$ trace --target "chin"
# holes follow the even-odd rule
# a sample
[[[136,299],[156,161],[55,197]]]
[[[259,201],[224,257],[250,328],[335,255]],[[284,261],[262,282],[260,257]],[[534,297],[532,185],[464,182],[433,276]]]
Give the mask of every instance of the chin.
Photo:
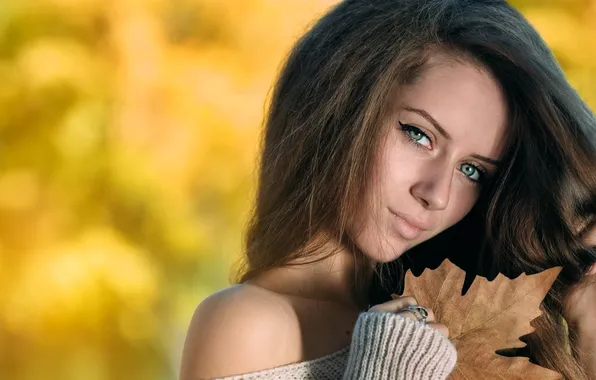
[[[392,233],[388,230],[380,229],[373,229],[369,227],[361,230],[359,234],[349,234],[354,237],[352,240],[364,255],[375,263],[388,263],[397,259],[407,251],[421,242],[407,240]]]
[[[377,244],[372,244],[367,247],[360,245],[360,249],[364,252],[366,256],[372,260],[377,263],[388,263],[393,261],[397,259],[410,248],[406,242],[400,241],[392,241],[385,240],[382,242],[377,242]]]
[[[394,251],[394,252],[382,254],[381,256],[380,254],[378,260],[374,260],[379,263],[388,263],[392,262],[396,260],[401,256],[402,256],[405,251]]]

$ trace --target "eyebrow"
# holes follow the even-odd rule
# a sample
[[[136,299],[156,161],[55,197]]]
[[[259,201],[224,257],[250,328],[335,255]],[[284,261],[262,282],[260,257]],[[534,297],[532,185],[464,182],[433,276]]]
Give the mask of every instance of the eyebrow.
[[[499,166],[501,163],[501,161],[496,160],[486,157],[476,154],[472,154],[471,156],[479,160],[484,162],[495,166]]]
[[[427,112],[425,110],[408,107],[405,107],[405,110],[416,113],[423,117],[424,118],[434,126],[439,132],[444,137],[448,140],[452,140],[452,138],[448,132]]]
[[[434,126],[442,136],[448,140],[452,141],[452,137],[427,111],[420,109],[408,107],[403,108],[408,111],[413,112],[418,114],[424,118]],[[500,161],[476,154],[472,154],[471,156],[479,160],[492,165],[496,166],[500,165]]]

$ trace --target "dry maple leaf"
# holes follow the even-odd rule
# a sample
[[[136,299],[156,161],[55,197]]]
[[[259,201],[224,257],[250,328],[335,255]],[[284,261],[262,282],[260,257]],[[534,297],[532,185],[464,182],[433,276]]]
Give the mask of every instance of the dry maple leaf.
[[[529,362],[528,358],[516,357],[506,357],[496,354],[496,350],[526,346],[519,338],[535,331],[530,322],[541,315],[540,304],[559,274],[561,268],[555,268],[533,275],[522,275],[512,280],[500,274],[492,281],[477,276],[466,295],[461,295],[465,272],[447,259],[435,270],[425,270],[420,277],[414,277],[410,270],[406,273],[404,294],[415,297],[419,304],[429,307],[435,314],[435,318],[449,328],[450,337],[458,352],[458,359],[456,367],[450,376],[451,380],[533,379],[546,380],[561,378],[560,374]]]

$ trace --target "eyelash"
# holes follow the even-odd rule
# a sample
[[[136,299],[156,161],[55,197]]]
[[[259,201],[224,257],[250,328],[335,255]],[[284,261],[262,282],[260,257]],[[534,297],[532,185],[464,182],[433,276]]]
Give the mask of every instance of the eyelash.
[[[407,139],[411,142],[418,148],[422,148],[428,150],[428,148],[427,148],[416,141],[409,133],[410,132],[414,131],[421,134],[429,140],[431,144],[431,148],[434,142],[432,138],[421,129],[412,125],[399,122],[402,131],[405,135]]]
[[[412,125],[403,123],[400,121],[398,121],[401,130],[404,134],[408,142],[412,143],[416,148],[420,149],[429,150],[429,149],[417,142],[409,133],[413,131],[419,133],[425,137],[433,144],[433,139],[429,136],[421,129]],[[469,165],[475,168],[479,173],[479,180],[474,180],[464,174],[464,177],[474,185],[481,185],[486,181],[487,173],[486,169],[479,165],[472,163],[463,163],[462,165]]]

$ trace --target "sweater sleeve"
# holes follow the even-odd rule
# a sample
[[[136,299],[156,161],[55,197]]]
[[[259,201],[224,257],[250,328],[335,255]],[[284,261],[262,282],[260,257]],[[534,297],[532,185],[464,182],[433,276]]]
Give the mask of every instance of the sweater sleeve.
[[[449,339],[436,330],[422,323],[388,312],[365,312],[359,316],[353,335],[346,371],[343,376],[344,380],[364,379],[409,380],[445,380],[455,366],[457,357],[456,349]]]

